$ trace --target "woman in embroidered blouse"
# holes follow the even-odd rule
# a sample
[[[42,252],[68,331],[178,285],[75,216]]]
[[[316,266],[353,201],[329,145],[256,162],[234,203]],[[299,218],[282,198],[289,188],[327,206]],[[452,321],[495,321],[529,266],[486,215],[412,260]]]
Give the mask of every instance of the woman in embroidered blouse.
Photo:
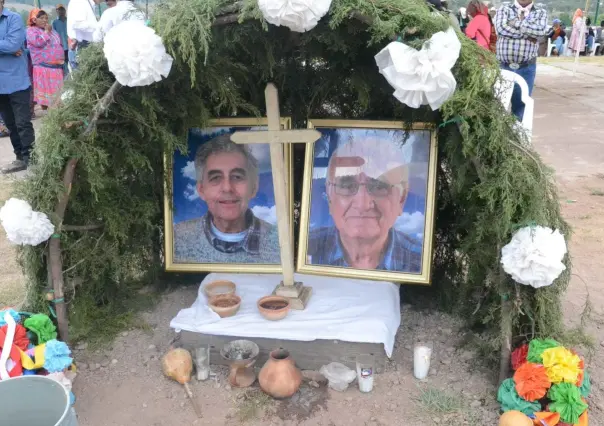
[[[49,24],[47,12],[39,10],[31,15],[29,26],[27,30],[27,44],[29,49],[33,66],[33,77],[34,101],[44,109],[46,109],[53,103],[56,96],[62,88],[63,84],[63,72],[64,54],[60,36]]]

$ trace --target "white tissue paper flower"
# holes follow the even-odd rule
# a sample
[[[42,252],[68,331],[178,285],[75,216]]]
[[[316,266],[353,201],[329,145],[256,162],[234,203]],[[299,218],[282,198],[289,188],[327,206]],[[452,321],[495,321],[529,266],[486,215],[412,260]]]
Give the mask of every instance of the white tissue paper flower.
[[[331,4],[331,0],[259,0],[258,5],[266,21],[277,26],[286,26],[291,30],[297,32],[303,32],[308,31],[315,27],[320,19],[328,12]]]
[[[501,262],[505,271],[518,283],[538,288],[551,285],[566,268],[562,261],[567,251],[564,236],[557,230],[553,231],[549,227],[537,226],[527,226],[517,231],[507,245],[502,248],[502,255]]]
[[[380,72],[395,90],[394,95],[400,102],[413,108],[418,108],[422,105],[429,104],[433,110],[437,109],[454,93],[456,86],[456,81],[451,71],[460,54],[461,45],[453,28],[450,27],[446,32],[437,32],[427,41],[423,44],[423,48],[419,51],[398,41],[392,42],[376,55],[375,59]]]
[[[44,213],[33,211],[29,203],[20,199],[10,198],[0,210],[0,220],[6,232],[8,240],[15,244],[35,246],[47,240],[54,233],[55,227]]]
[[[167,54],[161,39],[152,28],[148,27],[142,21],[123,21],[109,31],[105,37],[103,50],[108,62],[109,69],[114,75],[120,84],[131,87],[144,86],[157,82],[168,76],[173,60],[171,56]]]

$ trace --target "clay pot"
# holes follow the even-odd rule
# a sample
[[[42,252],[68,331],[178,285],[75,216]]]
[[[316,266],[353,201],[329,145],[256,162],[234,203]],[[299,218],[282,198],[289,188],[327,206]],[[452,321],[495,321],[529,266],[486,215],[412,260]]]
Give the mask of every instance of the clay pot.
[[[282,319],[286,317],[290,309],[290,303],[288,299],[283,297],[277,296],[267,296],[258,300],[257,304],[260,314],[266,319],[274,321]]]
[[[214,296],[224,294],[235,294],[236,290],[236,286],[233,282],[225,280],[217,280],[209,283],[204,286],[204,291],[208,299]]]
[[[235,315],[239,309],[241,304],[241,299],[239,296],[232,294],[219,294],[210,298],[208,303],[211,309],[215,312],[222,318],[229,317]]]
[[[300,387],[302,380],[302,374],[296,366],[288,351],[283,349],[279,349],[271,352],[269,358],[259,373],[258,379],[261,389],[269,395],[277,399],[288,398],[294,395]]]

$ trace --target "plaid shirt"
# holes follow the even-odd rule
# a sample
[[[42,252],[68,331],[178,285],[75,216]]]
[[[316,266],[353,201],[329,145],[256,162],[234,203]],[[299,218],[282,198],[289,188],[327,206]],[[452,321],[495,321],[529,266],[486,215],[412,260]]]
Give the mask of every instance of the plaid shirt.
[[[521,64],[530,61],[538,56],[538,44],[537,39],[545,35],[547,26],[547,14],[545,10],[537,9],[534,5],[524,20],[520,21],[520,14],[517,8],[512,4],[502,6],[497,12],[494,23],[498,37],[497,42],[497,58],[501,63],[508,64]]]
[[[246,218],[246,223],[250,224],[247,229],[245,238],[242,241],[234,243],[220,240],[211,230],[212,214],[208,211],[204,217],[202,223],[203,232],[208,240],[215,249],[224,253],[232,253],[244,251],[250,254],[259,254],[260,239],[261,235],[266,232],[267,224],[253,215],[252,211],[249,209],[245,212]]]
[[[391,229],[388,237],[387,248],[381,261],[376,270],[382,270],[411,273],[421,273],[421,252],[422,248],[421,243],[398,231]],[[346,267],[350,266],[345,259],[338,232],[335,227],[324,227],[312,231],[309,238],[308,247],[308,263],[315,265],[324,265]]]

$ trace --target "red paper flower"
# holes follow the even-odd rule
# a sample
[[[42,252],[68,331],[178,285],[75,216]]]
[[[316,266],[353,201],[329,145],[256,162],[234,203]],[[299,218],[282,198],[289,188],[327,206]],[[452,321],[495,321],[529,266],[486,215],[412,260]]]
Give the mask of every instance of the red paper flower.
[[[517,370],[520,366],[527,362],[527,357],[529,348],[527,344],[523,344],[523,345],[517,348],[512,352],[511,357],[511,362],[513,370]]]

